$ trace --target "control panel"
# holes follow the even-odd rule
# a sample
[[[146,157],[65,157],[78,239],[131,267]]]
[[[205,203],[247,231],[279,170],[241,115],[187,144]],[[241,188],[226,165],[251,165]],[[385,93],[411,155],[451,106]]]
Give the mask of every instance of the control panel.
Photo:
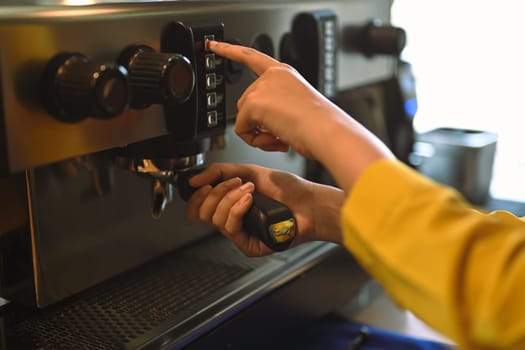
[[[338,46],[337,37],[338,33],[337,14],[331,10],[317,10],[310,12],[304,12],[296,15],[293,20],[291,32],[286,34],[281,41],[281,60],[293,66],[315,87],[327,97],[333,97],[337,91],[337,54]]]
[[[179,52],[189,58],[197,78],[194,91],[190,96],[188,102],[183,104],[169,102],[165,104],[166,123],[169,131],[180,137],[190,135],[200,138],[224,131],[226,124],[224,70],[223,60],[218,57],[206,48],[206,40],[213,40],[224,41],[223,24],[190,25],[180,22],[175,22],[167,25],[162,34],[161,41],[161,49],[165,52]],[[180,116],[193,116],[196,118],[179,118]]]
[[[181,22],[169,23],[162,32],[161,41],[161,51],[157,52],[151,47],[144,44],[130,45],[124,49],[114,63],[96,62],[79,53],[60,53],[53,57],[46,66],[42,77],[40,97],[42,104],[50,115],[60,121],[71,123],[79,122],[89,117],[103,119],[117,117],[128,109],[145,109],[154,104],[160,104],[164,109],[165,123],[170,134],[181,140],[192,140],[224,132],[226,124],[224,96],[225,94],[223,61],[206,49],[206,40],[223,40],[223,24],[201,25],[191,26]]]

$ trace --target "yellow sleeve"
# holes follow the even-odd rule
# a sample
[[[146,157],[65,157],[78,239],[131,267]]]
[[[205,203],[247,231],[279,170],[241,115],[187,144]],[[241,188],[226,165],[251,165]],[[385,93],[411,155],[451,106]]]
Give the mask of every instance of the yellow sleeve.
[[[345,245],[368,271],[381,283],[389,295],[402,307],[407,308],[431,326],[457,342],[465,349],[525,349],[525,221],[507,212],[499,211],[484,213],[471,206],[455,191],[431,181],[400,162],[391,160],[381,160],[371,165],[359,179],[346,201],[342,213],[342,223]]]

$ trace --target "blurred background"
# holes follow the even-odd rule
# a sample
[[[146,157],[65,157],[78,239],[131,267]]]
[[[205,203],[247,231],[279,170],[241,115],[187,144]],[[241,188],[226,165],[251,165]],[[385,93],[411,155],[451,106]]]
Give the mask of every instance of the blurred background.
[[[392,23],[405,29],[407,33],[407,45],[401,57],[411,63],[416,81],[418,97],[418,111],[413,122],[417,133],[440,127],[464,128],[490,131],[498,134],[498,142],[494,164],[494,172],[490,192],[493,197],[519,201],[525,200],[525,186],[516,186],[525,176],[525,154],[521,151],[525,144],[522,127],[525,111],[523,104],[523,82],[525,78],[525,53],[522,34],[522,2],[517,0],[481,1],[470,0],[456,1],[451,0],[429,1],[395,0],[392,9]]]

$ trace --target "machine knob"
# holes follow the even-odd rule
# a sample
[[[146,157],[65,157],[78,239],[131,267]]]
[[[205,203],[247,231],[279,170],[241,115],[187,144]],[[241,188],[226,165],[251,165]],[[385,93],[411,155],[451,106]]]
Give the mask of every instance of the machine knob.
[[[378,19],[374,19],[364,26],[349,26],[344,28],[342,33],[343,49],[350,51],[359,51],[370,57],[376,55],[386,55],[399,56],[406,44],[406,32],[400,28],[384,24]]]
[[[41,94],[42,102],[46,110],[56,118],[65,122],[78,122],[88,117],[108,119],[121,113],[129,106],[130,93],[126,68],[110,63],[99,63],[91,61],[84,55],[77,53],[64,53],[56,56],[49,62],[45,69],[41,84]]]
[[[142,109],[154,104],[159,104],[167,101],[171,101],[180,104],[188,100],[192,93],[195,85],[195,74],[191,63],[188,58],[182,55],[174,53],[160,53],[148,46],[144,45],[134,45],[125,49],[119,57],[118,62],[128,69],[132,95],[131,108]]]

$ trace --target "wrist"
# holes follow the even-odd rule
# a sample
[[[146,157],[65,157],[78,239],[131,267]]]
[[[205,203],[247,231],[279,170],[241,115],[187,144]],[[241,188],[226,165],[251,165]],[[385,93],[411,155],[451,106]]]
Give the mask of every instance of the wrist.
[[[318,204],[314,209],[312,217],[313,235],[313,240],[318,240],[327,241],[339,244],[342,244],[342,232],[340,223],[341,219],[340,218],[341,210],[345,200],[346,196],[342,190],[335,187],[319,184],[315,184],[313,202],[318,203]]]

